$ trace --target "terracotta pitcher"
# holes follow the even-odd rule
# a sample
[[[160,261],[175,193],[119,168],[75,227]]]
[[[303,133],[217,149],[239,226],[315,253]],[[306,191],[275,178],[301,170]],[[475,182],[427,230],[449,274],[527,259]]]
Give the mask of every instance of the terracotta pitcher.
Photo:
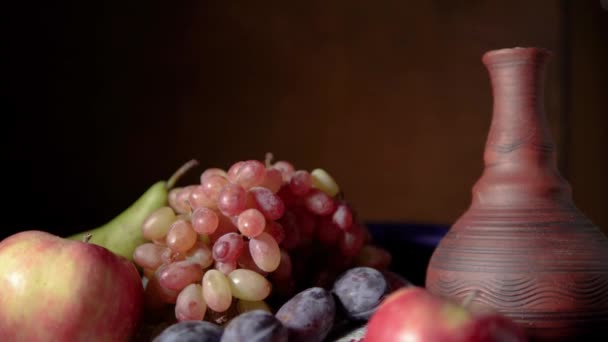
[[[472,202],[468,210],[455,222],[432,255],[427,271],[426,286],[431,292],[462,299],[477,289],[474,305],[493,308],[513,319],[526,329],[534,341],[589,341],[591,336],[599,336],[608,332],[608,239],[573,203],[570,186],[557,170],[555,150],[545,116],[543,105],[544,69],[550,53],[540,48],[513,48],[490,51],[484,54],[482,60],[490,75],[494,101],[492,120],[484,152],[485,169],[472,190]]]

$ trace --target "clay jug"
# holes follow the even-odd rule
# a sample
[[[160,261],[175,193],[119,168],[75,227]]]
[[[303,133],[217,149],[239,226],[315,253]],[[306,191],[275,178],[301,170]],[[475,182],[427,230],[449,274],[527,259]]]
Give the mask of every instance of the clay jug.
[[[474,305],[495,309],[523,325],[533,341],[587,341],[608,331],[608,239],[573,203],[570,185],[560,174],[556,165],[556,153],[545,115],[543,101],[544,71],[550,52],[539,48],[514,48],[489,51],[481,57],[490,75],[494,101],[492,118],[484,153],[484,171],[473,187],[470,207],[452,226],[433,253],[428,266],[425,285],[432,292],[461,299],[476,290]]]

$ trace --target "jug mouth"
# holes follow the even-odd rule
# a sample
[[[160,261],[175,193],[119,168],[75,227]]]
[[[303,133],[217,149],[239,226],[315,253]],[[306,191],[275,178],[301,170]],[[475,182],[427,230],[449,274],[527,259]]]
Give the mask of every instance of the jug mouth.
[[[495,65],[517,63],[538,63],[539,61],[543,61],[552,55],[551,51],[545,48],[539,47],[515,47],[511,48],[505,48],[487,51],[482,57],[482,62],[487,66]]]

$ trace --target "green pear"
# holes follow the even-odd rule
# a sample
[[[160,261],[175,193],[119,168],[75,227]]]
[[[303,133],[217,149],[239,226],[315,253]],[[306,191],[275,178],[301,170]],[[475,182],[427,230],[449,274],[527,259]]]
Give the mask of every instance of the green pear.
[[[178,169],[167,181],[159,181],[154,184],[130,206],[110,221],[99,227],[70,236],[68,239],[82,241],[90,234],[89,242],[106,248],[114,253],[132,261],[135,248],[141,244],[148,241],[142,235],[141,227],[146,218],[154,211],[163,206],[167,205],[168,199],[168,194],[180,177],[193,167],[199,163],[195,160],[191,160]]]

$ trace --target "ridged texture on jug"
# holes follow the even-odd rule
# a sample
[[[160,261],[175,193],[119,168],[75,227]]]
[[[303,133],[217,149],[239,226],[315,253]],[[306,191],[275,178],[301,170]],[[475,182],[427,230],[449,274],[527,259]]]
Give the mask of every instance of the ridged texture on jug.
[[[433,254],[427,270],[426,285],[430,291],[443,295],[463,299],[472,291],[479,290],[474,305],[489,306],[508,316],[523,326],[535,341],[562,341],[579,340],[608,330],[608,238],[578,210],[573,202],[569,184],[561,177],[556,165],[555,150],[546,120],[543,105],[543,91],[544,69],[550,52],[536,48],[514,48],[487,52],[482,59],[490,75],[494,101],[493,114],[484,154],[485,167],[482,175],[473,188],[471,206],[453,225]]]

